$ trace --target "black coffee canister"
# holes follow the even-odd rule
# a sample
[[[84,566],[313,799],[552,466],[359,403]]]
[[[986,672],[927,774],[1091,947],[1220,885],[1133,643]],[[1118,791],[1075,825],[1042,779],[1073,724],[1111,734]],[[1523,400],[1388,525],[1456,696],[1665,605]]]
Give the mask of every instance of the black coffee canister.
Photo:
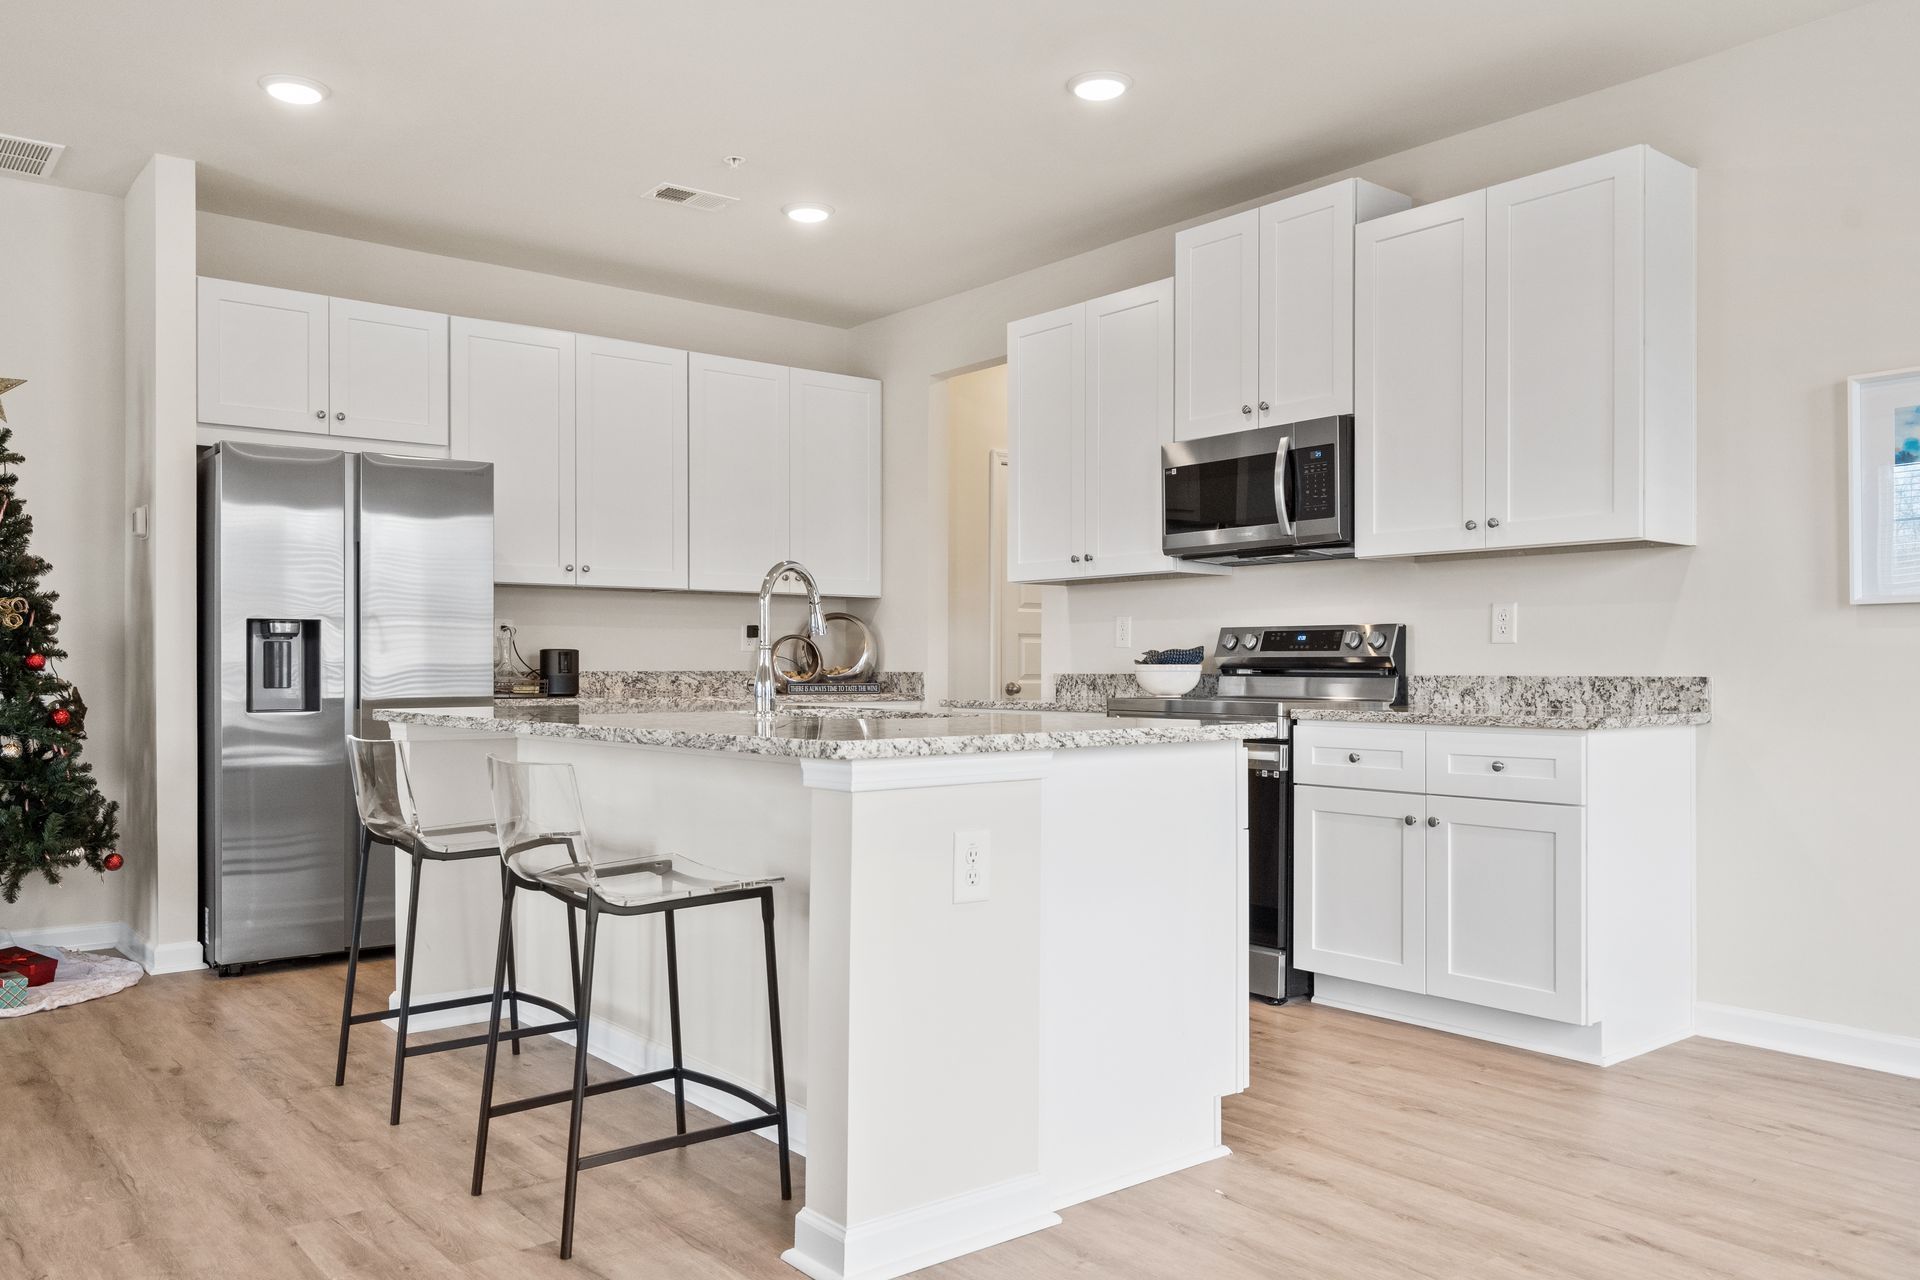
[[[574,649],[550,649],[540,649],[540,672],[547,696],[560,697],[578,696],[579,652]]]

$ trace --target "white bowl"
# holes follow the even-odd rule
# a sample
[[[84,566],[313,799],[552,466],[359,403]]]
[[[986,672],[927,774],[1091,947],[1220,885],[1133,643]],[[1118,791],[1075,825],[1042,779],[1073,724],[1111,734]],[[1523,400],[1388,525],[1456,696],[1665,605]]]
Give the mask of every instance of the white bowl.
[[[1191,691],[1199,682],[1202,672],[1202,663],[1187,664],[1143,664],[1134,666],[1134,674],[1137,682],[1148,694],[1163,697],[1176,697]]]

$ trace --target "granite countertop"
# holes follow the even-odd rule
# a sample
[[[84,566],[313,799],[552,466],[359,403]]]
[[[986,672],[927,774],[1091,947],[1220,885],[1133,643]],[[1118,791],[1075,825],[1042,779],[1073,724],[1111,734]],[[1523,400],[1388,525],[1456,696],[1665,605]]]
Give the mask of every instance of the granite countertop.
[[[749,707],[719,698],[715,707],[634,710],[635,702],[595,700],[564,705],[554,703],[379,711],[378,720],[429,727],[821,760],[865,760],[1230,740],[1270,736],[1274,727],[1268,723],[1210,724],[1195,721],[1110,718],[1101,713],[921,712],[830,707],[776,712],[771,724],[762,727]]]
[[[580,707],[602,712],[620,711],[649,712],[656,711],[753,709],[752,696],[720,695],[697,693],[670,693],[620,697],[495,696],[496,707]],[[777,707],[851,709],[872,705],[916,704],[922,701],[921,696],[901,693],[875,694],[827,694],[777,695]]]

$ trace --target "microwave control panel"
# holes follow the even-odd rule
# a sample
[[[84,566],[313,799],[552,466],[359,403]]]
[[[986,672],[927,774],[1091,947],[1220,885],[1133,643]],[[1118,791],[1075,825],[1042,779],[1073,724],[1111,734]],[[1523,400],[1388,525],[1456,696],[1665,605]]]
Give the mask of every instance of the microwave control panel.
[[[1291,513],[1296,521],[1334,519],[1339,515],[1335,451],[1329,447],[1314,446],[1294,449],[1294,465],[1297,482],[1296,509]]]

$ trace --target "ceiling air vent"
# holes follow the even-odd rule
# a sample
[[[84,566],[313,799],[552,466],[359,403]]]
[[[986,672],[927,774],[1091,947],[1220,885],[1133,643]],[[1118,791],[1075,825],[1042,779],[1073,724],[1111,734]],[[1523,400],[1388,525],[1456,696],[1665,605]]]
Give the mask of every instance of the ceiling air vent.
[[[661,183],[648,193],[653,200],[699,211],[712,212],[723,210],[739,200],[735,197],[672,183]]]
[[[66,148],[64,144],[49,143],[0,133],[0,171],[17,173],[35,177],[46,177],[51,173]]]

